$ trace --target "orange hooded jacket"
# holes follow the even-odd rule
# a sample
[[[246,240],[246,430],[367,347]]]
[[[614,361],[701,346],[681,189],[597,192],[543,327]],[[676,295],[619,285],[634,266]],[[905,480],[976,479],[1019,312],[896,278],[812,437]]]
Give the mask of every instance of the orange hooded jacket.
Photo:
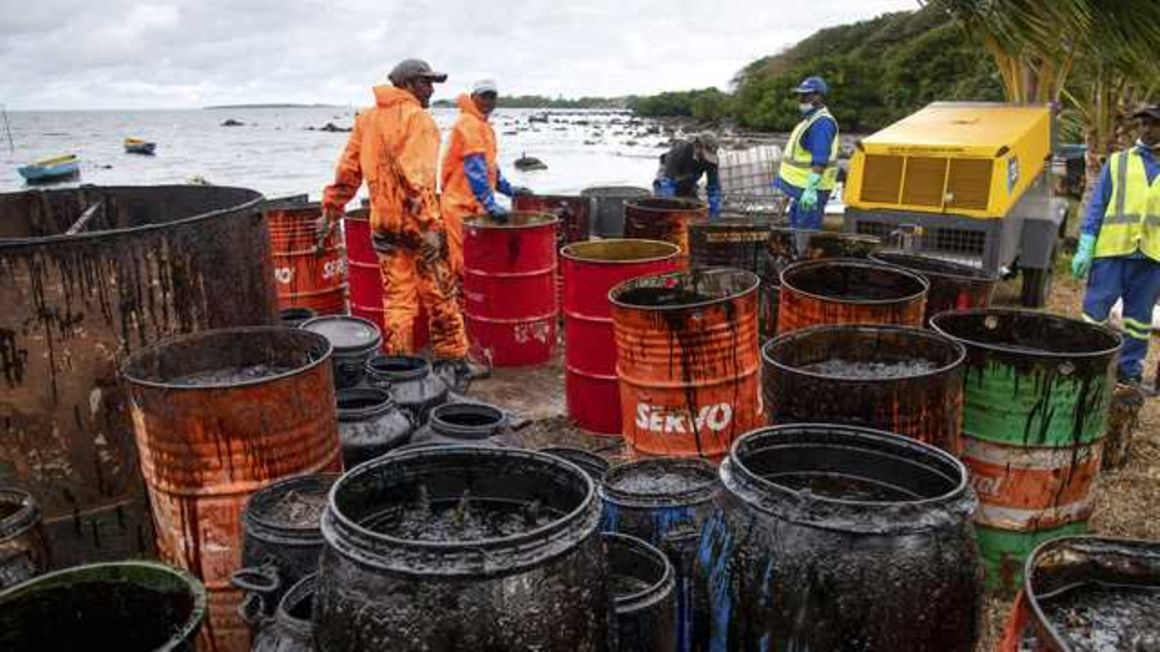
[[[470,155],[483,154],[486,162],[489,185],[494,189],[498,180],[497,153],[496,138],[492,126],[467,94],[461,94],[456,100],[461,112],[450,134],[447,148],[441,166],[442,194],[440,204],[442,215],[446,225],[450,263],[453,272],[461,274],[463,243],[462,228],[463,218],[487,212],[475,197],[464,169],[464,159]]]
[[[410,239],[427,230],[442,228],[435,191],[436,174],[440,137],[435,121],[425,112],[416,98],[405,90],[384,85],[374,87],[376,106],[359,112],[347,144],[336,169],[335,182],[324,190],[322,203],[324,211],[340,214],[365,180],[369,189],[372,231]]]

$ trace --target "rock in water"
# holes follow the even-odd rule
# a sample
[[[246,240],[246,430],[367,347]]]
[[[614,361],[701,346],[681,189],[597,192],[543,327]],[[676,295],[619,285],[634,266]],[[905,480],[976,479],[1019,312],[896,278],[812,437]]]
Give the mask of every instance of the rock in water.
[[[539,159],[535,157],[530,157],[525,154],[519,158],[514,162],[514,166],[521,171],[532,170],[542,170],[547,169],[548,166]]]

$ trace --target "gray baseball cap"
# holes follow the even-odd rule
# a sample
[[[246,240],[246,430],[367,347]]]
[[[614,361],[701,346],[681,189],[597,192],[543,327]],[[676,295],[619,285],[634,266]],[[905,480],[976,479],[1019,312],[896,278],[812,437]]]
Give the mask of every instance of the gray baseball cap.
[[[1160,120],[1160,105],[1156,104],[1145,105],[1138,108],[1133,115],[1134,118],[1138,118],[1148,116],[1154,119]]]
[[[702,148],[701,153],[701,157],[707,162],[715,165],[718,164],[718,157],[717,152],[719,144],[716,135],[710,131],[703,131],[696,135],[694,139],[694,143],[699,144]]]
[[[428,63],[419,59],[405,59],[396,65],[388,75],[388,79],[395,85],[401,85],[414,78],[425,78],[437,83],[445,82],[448,74],[433,71]]]

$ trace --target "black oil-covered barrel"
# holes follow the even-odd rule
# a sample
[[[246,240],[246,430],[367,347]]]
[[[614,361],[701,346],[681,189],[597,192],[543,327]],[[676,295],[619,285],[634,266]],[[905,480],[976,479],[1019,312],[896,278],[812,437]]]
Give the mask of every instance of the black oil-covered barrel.
[[[603,530],[631,535],[659,548],[666,553],[674,567],[678,599],[677,649],[684,651],[695,649],[695,641],[702,637],[707,623],[707,597],[694,581],[694,564],[701,530],[716,508],[712,499],[721,487],[713,466],[703,459],[691,458],[660,457],[642,459],[613,467],[605,476],[599,490],[603,505]]]
[[[776,328],[776,316],[780,270],[775,264],[775,260],[768,245],[771,234],[771,222],[767,220],[737,217],[723,217],[708,223],[694,223],[689,225],[690,266],[694,268],[724,267],[744,269],[757,275],[761,280],[759,291],[759,327],[763,338],[771,336]]]
[[[957,455],[962,451],[961,436],[963,413],[963,363],[966,354],[963,346],[944,336],[920,329],[886,325],[839,325],[805,328],[780,336],[762,348],[764,409],[770,425],[824,422],[863,426],[909,436]]]
[[[932,257],[898,252],[874,252],[868,257],[878,262],[903,268],[921,275],[929,282],[924,324],[928,324],[930,317],[941,312],[989,307],[991,299],[998,277],[977,267]]]
[[[334,485],[321,526],[326,541],[315,600],[315,640],[321,651],[500,650],[606,650],[610,642],[612,602],[602,542],[599,534],[600,506],[591,479],[574,465],[548,454],[514,449],[473,446],[447,446],[400,450],[352,469]]]
[[[279,316],[280,322],[284,325],[290,327],[298,327],[304,322],[317,316],[317,312],[311,308],[305,307],[290,307],[279,310]]]
[[[409,442],[415,429],[411,415],[396,406],[389,391],[375,387],[360,386],[339,390],[336,397],[339,435],[341,440],[344,468],[350,468],[362,462],[382,455]]]
[[[591,228],[592,232],[603,238],[619,238],[624,236],[624,204],[628,201],[648,197],[652,194],[649,189],[629,186],[600,186],[587,188],[581,192],[581,196],[593,198],[595,205],[595,213]]]
[[[587,450],[569,447],[545,447],[538,450],[541,452],[551,454],[564,459],[578,466],[583,470],[597,483],[601,482],[604,475],[610,468],[610,462],[606,459],[597,454]]]
[[[274,616],[255,636],[250,652],[314,652],[312,613],[314,596],[317,586],[317,573],[312,573],[299,581],[287,591],[280,601]]]
[[[0,589],[20,583],[46,571],[51,566],[51,557],[43,529],[41,511],[30,493],[13,487],[0,487]]]
[[[638,538],[625,535],[606,532],[602,535],[611,575],[610,582],[613,594],[619,652],[670,652],[677,649],[676,635],[677,609],[674,572],[671,564],[662,552]]]
[[[974,650],[982,602],[982,574],[971,517],[978,503],[968,484],[966,468],[954,456],[926,444],[881,431],[830,424],[801,424],[753,430],[737,441],[719,469],[724,488],[716,500],[719,509],[703,529],[697,567],[699,584],[711,598],[711,621],[708,636],[697,643],[711,650]]]
[[[366,378],[369,384],[390,390],[395,403],[411,414],[416,424],[424,424],[428,418],[430,410],[448,401],[449,390],[445,383],[433,373],[429,362],[425,358],[414,356],[396,356],[376,355],[368,360],[366,366]]]
[[[411,443],[418,444],[459,445],[467,444],[506,447],[507,446],[518,447],[517,441],[511,436],[508,416],[496,406],[475,402],[445,403],[432,409],[428,421],[414,433]]]
[[[100,650],[193,652],[196,638],[206,614],[207,595],[202,584],[184,572],[156,562],[136,561],[83,565],[46,574],[0,592],[0,650],[7,652],[42,652],[60,650]]]
[[[259,626],[274,616],[283,595],[302,578],[316,571],[323,543],[320,527],[321,514],[325,509],[328,491],[340,474],[336,473],[320,473],[290,477],[279,481],[253,494],[247,502],[243,514],[242,567],[232,575],[232,583],[248,593],[243,605],[243,615],[252,626]]]

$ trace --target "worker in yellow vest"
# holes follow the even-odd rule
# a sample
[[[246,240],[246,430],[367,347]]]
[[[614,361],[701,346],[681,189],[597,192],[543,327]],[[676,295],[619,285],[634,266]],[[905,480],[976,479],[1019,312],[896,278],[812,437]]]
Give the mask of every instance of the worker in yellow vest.
[[[1122,383],[1138,384],[1142,381],[1143,367],[1151,334],[1153,309],[1160,297],[1160,180],[1160,105],[1150,105],[1136,112],[1140,135],[1134,146],[1112,155],[1104,165],[1081,224],[1079,243],[1072,261],[1072,274],[1079,279],[1091,272],[1083,304],[1083,318],[1090,322],[1105,324],[1115,301],[1123,299],[1122,331],[1124,338],[1117,376]]]
[[[794,92],[799,97],[799,110],[803,117],[791,134],[784,151],[774,186],[792,199],[789,215],[790,227],[807,229],[821,229],[824,215],[824,208],[836,183],[838,170],[837,161],[839,150],[838,123],[823,102],[829,87],[821,77],[812,76],[804,79]]]

